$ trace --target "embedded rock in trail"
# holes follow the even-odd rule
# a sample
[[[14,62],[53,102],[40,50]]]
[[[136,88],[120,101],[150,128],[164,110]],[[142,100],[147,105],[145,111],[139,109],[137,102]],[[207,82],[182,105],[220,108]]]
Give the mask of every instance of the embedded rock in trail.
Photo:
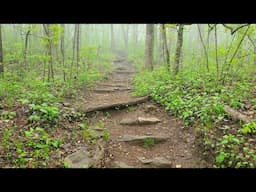
[[[158,157],[151,159],[146,159],[143,157],[138,157],[138,160],[144,164],[148,164],[156,167],[163,168],[170,168],[172,167],[172,163],[166,159],[162,157]]]
[[[99,86],[110,87],[123,87],[121,88],[126,87],[129,85],[123,84],[112,84],[102,83],[98,83]]]
[[[163,142],[169,139],[169,136],[155,135],[145,135],[141,136],[135,135],[124,135],[122,139],[118,140],[122,142],[127,142],[133,144],[144,144],[145,142],[145,140],[149,139],[153,139],[155,144],[158,143]]]
[[[132,89],[130,88],[113,88],[111,89],[94,89],[93,91],[97,93],[109,93],[119,91],[128,91]]]
[[[142,117],[138,117],[139,124],[145,125],[146,124],[155,124],[159,122],[161,121],[157,118],[153,117],[148,118]]]
[[[70,168],[88,168],[92,166],[92,162],[90,156],[90,155],[86,147],[84,147],[79,150],[67,156],[64,160],[64,161],[68,166]]]
[[[153,117],[139,117],[137,118],[127,118],[120,121],[120,124],[123,125],[142,125],[155,124],[161,121],[157,118]]]
[[[127,164],[123,162],[115,161],[113,164],[113,168],[135,168],[135,167],[128,165]]]

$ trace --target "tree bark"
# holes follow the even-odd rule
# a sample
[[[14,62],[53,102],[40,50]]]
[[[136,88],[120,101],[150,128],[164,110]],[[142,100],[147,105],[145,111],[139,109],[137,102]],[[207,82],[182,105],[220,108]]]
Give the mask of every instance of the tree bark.
[[[48,81],[54,80],[53,63],[53,56],[52,45],[53,47],[52,42],[52,32],[50,26],[50,24],[43,24],[45,35],[46,33],[46,39],[47,43],[46,47],[47,49],[46,54],[47,54],[49,58],[48,67]]]
[[[180,24],[179,26],[178,33],[177,42],[175,56],[174,60],[173,71],[174,75],[177,75],[179,71],[180,60],[181,52],[183,41],[183,34],[184,24]]]
[[[28,44],[30,32],[30,30],[28,30],[25,37],[25,41],[24,54],[24,68],[26,71],[27,67],[27,54]]]
[[[169,67],[170,63],[170,57],[168,48],[167,43],[166,33],[166,29],[164,24],[161,24],[161,29],[163,41],[163,50],[164,56],[166,67],[169,72],[170,69],[170,65]]]
[[[125,49],[126,57],[128,54],[128,36],[129,32],[128,34],[129,30],[129,25],[122,25],[123,38],[124,40]]]
[[[217,26],[216,28],[217,25],[214,26],[215,34],[215,47],[216,59],[216,63],[217,77],[218,79],[219,73],[219,68],[218,55],[218,51],[217,36]]]
[[[115,42],[114,31],[114,27],[112,23],[111,25],[111,47],[112,51],[115,51]]]
[[[153,59],[154,43],[154,24],[146,24],[146,32],[145,49],[145,61],[144,65],[146,69],[153,70]]]
[[[78,78],[79,65],[80,57],[80,24],[77,24],[77,34],[76,39],[77,37],[76,42],[76,57],[77,55],[76,60],[76,77]]]
[[[62,59],[63,73],[63,79],[65,83],[66,80],[66,74],[65,70],[66,72],[65,65],[65,25],[63,24],[61,24],[61,26],[63,29],[61,36],[60,48],[61,52]]]
[[[199,34],[200,40],[204,50],[206,61],[206,67],[208,72],[209,72],[209,68],[208,55],[207,49],[203,40],[202,33],[201,35],[201,30],[199,24],[197,24]]]
[[[3,58],[3,54],[2,39],[2,26],[0,23],[0,74],[3,78],[4,76],[4,69]]]

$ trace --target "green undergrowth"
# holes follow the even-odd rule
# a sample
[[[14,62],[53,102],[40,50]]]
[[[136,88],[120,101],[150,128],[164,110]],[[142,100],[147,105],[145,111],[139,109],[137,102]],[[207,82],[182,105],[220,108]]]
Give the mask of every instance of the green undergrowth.
[[[55,130],[61,126],[63,122],[76,123],[85,119],[84,114],[81,114],[72,108],[66,107],[61,107],[64,98],[76,98],[79,88],[91,86],[97,81],[101,80],[112,71],[112,66],[108,58],[104,58],[99,65],[94,64],[91,68],[86,71],[80,71],[79,76],[71,80],[63,81],[63,77],[56,74],[55,78],[53,82],[48,82],[44,80],[35,72],[31,71],[28,73],[24,72],[23,78],[18,74],[9,72],[7,67],[4,78],[0,78],[0,122],[5,123],[3,129],[0,133],[1,142],[0,147],[0,156],[4,155],[4,165],[0,162],[1,166],[6,165],[12,167],[29,167],[33,168],[42,167],[48,167],[53,160],[51,157],[59,148],[62,143],[60,139],[63,136],[55,134]],[[85,139],[94,140],[94,133],[83,131],[82,135]],[[107,140],[109,136],[106,132],[103,138]]]
[[[186,128],[193,127],[197,130],[198,135],[202,135],[202,143],[207,155],[213,154],[215,159],[214,167],[256,167],[256,151],[250,144],[249,139],[256,141],[254,134],[256,131],[255,124],[244,125],[239,129],[231,129],[228,125],[226,130],[223,122],[231,120],[224,110],[224,105],[228,105],[237,110],[244,110],[249,103],[255,110],[256,105],[254,97],[252,93],[255,89],[252,83],[242,76],[235,81],[228,81],[223,85],[217,81],[215,76],[206,73],[187,71],[181,72],[175,77],[163,67],[159,67],[153,71],[145,71],[138,74],[134,81],[134,95],[139,96],[150,95],[152,99],[164,106],[167,111],[169,111],[181,119],[182,119]]]

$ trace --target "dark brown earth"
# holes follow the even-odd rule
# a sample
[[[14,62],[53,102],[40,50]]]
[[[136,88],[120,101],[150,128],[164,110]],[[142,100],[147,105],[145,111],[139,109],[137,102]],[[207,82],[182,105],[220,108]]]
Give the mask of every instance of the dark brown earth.
[[[163,107],[160,106],[152,101],[148,100],[143,103],[120,109],[112,109],[88,113],[90,125],[90,127],[96,127],[99,122],[103,123],[105,129],[111,134],[105,146],[105,152],[101,167],[110,168],[117,167],[128,168],[165,167],[159,163],[142,163],[153,161],[152,159],[160,159],[164,162],[168,162],[166,167],[181,168],[197,168],[212,167],[200,157],[202,156],[197,151],[195,143],[195,135],[191,129],[183,129],[182,122],[171,114],[165,111]],[[113,74],[103,82],[98,83],[97,86],[90,90],[86,89],[83,90],[81,99],[77,100],[73,107],[83,112],[85,112],[92,108],[119,103],[132,101],[139,98],[132,96],[132,81],[135,71],[131,70],[131,67],[124,58],[117,58],[114,63],[116,68]],[[152,146],[145,146],[142,144],[137,144],[121,141],[123,137],[128,136],[156,136],[161,135],[169,138],[165,141],[152,144]],[[120,123],[122,120],[127,118],[134,119],[140,117],[144,118],[149,117],[159,118],[160,122],[152,124],[121,125]],[[146,143],[145,139],[142,143]]]

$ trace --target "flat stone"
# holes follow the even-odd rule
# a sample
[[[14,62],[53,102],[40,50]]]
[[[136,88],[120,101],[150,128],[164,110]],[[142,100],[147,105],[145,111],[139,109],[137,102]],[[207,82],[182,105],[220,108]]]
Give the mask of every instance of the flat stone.
[[[84,147],[79,150],[67,156],[64,160],[65,163],[67,163],[69,168],[87,168],[91,167],[92,161],[91,163],[90,155],[86,147]]]
[[[157,118],[153,117],[139,117],[137,118],[126,118],[121,120],[120,123],[122,125],[142,125],[155,124],[161,121]]]
[[[168,168],[172,167],[172,163],[165,158],[163,157],[158,157],[151,159],[146,159],[143,157],[138,157],[138,160],[144,164],[148,164],[156,167],[163,168]]]
[[[138,117],[139,124],[155,124],[159,122],[161,121],[157,118],[153,117],[146,118],[144,117]]]
[[[64,107],[70,107],[72,105],[70,103],[64,102],[62,103]]]
[[[118,140],[122,142],[127,142],[135,144],[144,144],[146,138],[147,139],[154,139],[154,143],[156,143],[154,144],[166,141],[168,138],[169,140],[169,136],[155,135],[144,135],[140,136],[136,135],[124,135],[122,139]]]
[[[135,125],[139,124],[138,119],[136,118],[125,118],[127,119],[122,119],[120,122],[121,125]]]
[[[116,161],[113,163],[113,167],[116,168],[135,168],[135,167],[128,165],[127,164],[123,162]]]

